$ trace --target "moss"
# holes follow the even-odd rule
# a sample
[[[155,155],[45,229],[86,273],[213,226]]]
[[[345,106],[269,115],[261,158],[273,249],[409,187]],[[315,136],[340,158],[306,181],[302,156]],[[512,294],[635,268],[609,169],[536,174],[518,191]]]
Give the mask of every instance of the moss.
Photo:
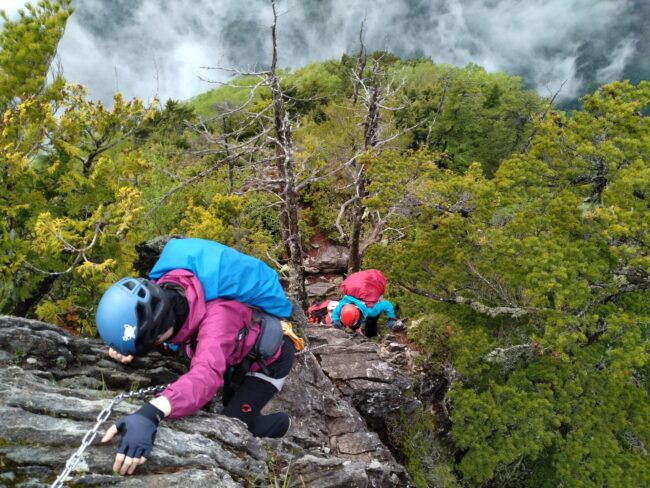
[[[17,464],[10,461],[4,456],[0,454],[0,472],[5,473],[13,472],[15,474],[15,478],[11,482],[14,486],[18,484],[27,480],[27,476],[23,473],[20,472],[20,468]]]
[[[388,419],[388,433],[391,445],[399,461],[403,463],[416,486],[424,488],[432,486],[446,488],[456,488],[461,486],[453,472],[453,460],[437,437],[437,426],[433,414],[423,407],[410,414],[401,413]]]
[[[38,443],[31,442],[26,440],[11,440],[0,438],[0,449],[4,448],[21,447],[28,447],[35,448],[42,447],[42,445]]]

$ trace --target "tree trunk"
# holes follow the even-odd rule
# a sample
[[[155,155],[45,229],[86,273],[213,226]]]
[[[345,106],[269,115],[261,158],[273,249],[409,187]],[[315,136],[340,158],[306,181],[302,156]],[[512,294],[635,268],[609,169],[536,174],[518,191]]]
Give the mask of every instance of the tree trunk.
[[[365,180],[364,173],[361,169],[356,180],[356,191],[358,198],[353,202],[350,214],[351,218],[350,227],[349,250],[348,269],[348,273],[352,273],[360,270],[362,259],[361,245],[360,245],[363,221],[363,216],[367,207],[363,204],[363,199],[366,195],[365,188]]]
[[[350,219],[350,231],[348,245],[349,250],[348,273],[359,271],[361,267],[362,257],[361,240],[363,219],[366,209],[364,200],[367,195],[366,186],[366,173],[364,167],[355,163],[356,174],[355,181],[355,189],[357,198],[351,206]],[[366,114],[363,121],[364,133],[363,150],[373,149],[377,144],[377,135],[380,118],[380,106],[382,98],[382,88],[378,76],[379,66],[376,62],[370,82],[370,97],[366,101]]]
[[[281,185],[280,193],[281,201],[281,211],[280,218],[281,234],[288,260],[289,273],[289,293],[306,309],[308,304],[304,276],[302,240],[299,224],[299,207],[298,196],[295,189],[294,159],[292,146],[290,125],[284,109],[278,80],[275,78],[272,88],[275,109],[277,170]]]
[[[286,109],[279,79],[276,75],[277,55],[277,42],[276,31],[277,15],[274,1],[272,3],[274,18],[272,29],[273,55],[269,81],[272,95],[274,114],[276,161],[276,166],[280,182],[281,213],[280,218],[281,234],[288,260],[288,283],[289,292],[306,311],[308,305],[303,260],[302,238],[299,226],[299,202],[296,190],[295,171],[295,163],[292,145],[291,127]]]

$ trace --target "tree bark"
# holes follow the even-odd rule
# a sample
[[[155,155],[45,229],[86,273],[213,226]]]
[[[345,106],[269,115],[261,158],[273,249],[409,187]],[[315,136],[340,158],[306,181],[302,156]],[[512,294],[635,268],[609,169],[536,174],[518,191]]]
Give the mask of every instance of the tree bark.
[[[302,238],[299,225],[299,201],[296,189],[295,168],[295,161],[293,152],[291,127],[285,105],[280,81],[276,75],[277,57],[277,39],[276,35],[277,15],[275,1],[272,1],[274,20],[272,27],[273,56],[269,78],[273,103],[275,133],[276,165],[280,182],[281,213],[280,218],[281,234],[288,261],[288,284],[289,292],[306,311],[308,305],[303,260]]]
[[[360,271],[363,255],[361,240],[363,219],[366,209],[364,200],[367,195],[367,180],[364,167],[355,161],[354,166],[356,171],[355,182],[356,199],[351,206],[350,219],[350,230],[348,244],[349,250],[348,273]],[[370,81],[369,94],[365,102],[366,106],[366,114],[363,121],[364,133],[363,151],[373,148],[377,145],[377,135],[380,118],[380,107],[382,100],[382,88],[379,78],[379,62],[375,61]],[[361,72],[357,76],[361,81]],[[363,50],[360,54],[360,60],[362,55]]]
[[[349,246],[348,273],[352,273],[361,270],[362,253],[360,245],[364,213],[366,208],[363,203],[363,199],[366,195],[364,171],[360,168],[356,182],[356,191],[358,198],[351,204],[351,220]]]

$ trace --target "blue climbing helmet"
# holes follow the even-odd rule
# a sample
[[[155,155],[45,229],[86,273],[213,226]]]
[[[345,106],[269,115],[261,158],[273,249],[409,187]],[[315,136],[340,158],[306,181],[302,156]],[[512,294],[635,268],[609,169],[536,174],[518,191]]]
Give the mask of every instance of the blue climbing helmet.
[[[158,338],[166,332],[170,326],[171,304],[162,288],[151,281],[141,278],[126,277],[112,285],[104,294],[99,303],[96,316],[96,323],[99,334],[105,343],[122,354],[144,355],[153,348]]]

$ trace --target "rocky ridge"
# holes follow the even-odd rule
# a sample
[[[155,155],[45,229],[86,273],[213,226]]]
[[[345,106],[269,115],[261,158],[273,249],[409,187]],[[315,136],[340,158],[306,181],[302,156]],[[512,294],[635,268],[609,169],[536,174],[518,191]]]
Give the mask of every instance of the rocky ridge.
[[[253,438],[241,422],[218,414],[221,404],[216,399],[194,416],[161,423],[152,458],[131,477],[120,477],[110,474],[116,445],[101,445],[98,439],[111,422],[105,424],[70,479],[74,486],[156,486],[230,487],[270,486],[367,487],[410,486],[409,476],[380,439],[386,420],[393,412],[414,410],[420,404],[411,391],[411,382],[404,372],[413,363],[409,351],[397,345],[382,348],[365,338],[329,328],[306,326],[305,331],[310,351],[299,356],[284,389],[267,407],[267,411],[286,410],[293,416],[294,422],[288,435],[280,440]],[[73,336],[53,325],[21,318],[0,315],[0,487],[48,486],[62,469],[67,458],[77,449],[84,434],[92,427],[98,414],[118,392],[171,382],[186,369],[180,358],[154,353],[130,366],[119,365],[105,356],[105,348],[98,340]],[[111,420],[137,409],[142,401],[127,401],[115,407]]]

